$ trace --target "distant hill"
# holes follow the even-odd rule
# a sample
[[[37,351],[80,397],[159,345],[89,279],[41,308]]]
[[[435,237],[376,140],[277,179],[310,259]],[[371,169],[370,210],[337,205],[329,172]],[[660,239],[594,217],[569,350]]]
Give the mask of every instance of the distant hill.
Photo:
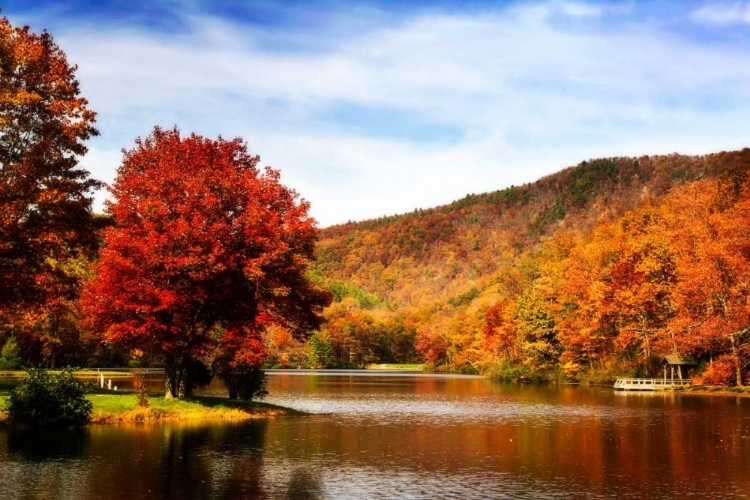
[[[750,165],[750,149],[699,156],[678,155],[604,158],[585,161],[532,183],[482,194],[470,195],[446,205],[404,214],[323,228],[317,250],[317,271],[333,290],[336,301],[328,312],[330,332],[335,342],[348,342],[344,353],[339,345],[338,359],[362,362],[403,357],[420,358],[417,352],[402,348],[398,356],[388,346],[388,331],[396,330],[417,342],[419,331],[445,331],[445,337],[450,338],[468,322],[473,324],[473,330],[465,334],[477,336],[485,317],[486,311],[514,289],[521,293],[524,266],[534,265],[534,255],[565,230],[586,236],[599,225],[612,223],[625,214],[641,206],[659,204],[669,193],[696,182],[725,177],[735,170],[747,172]],[[357,337],[357,328],[378,330],[377,339],[359,343],[348,340]]]
[[[463,305],[478,300],[496,275],[514,261],[515,257],[534,249],[562,229],[574,227],[582,231],[590,230],[599,222],[614,219],[642,203],[657,200],[674,188],[693,181],[718,176],[738,162],[745,162],[750,150],[699,156],[674,155],[633,158],[611,158],[590,160],[545,177],[531,184],[466,197],[443,206],[404,214],[333,226],[322,230],[317,252],[319,270],[328,278],[357,286],[383,300],[381,306],[391,311],[412,307],[427,307]]]

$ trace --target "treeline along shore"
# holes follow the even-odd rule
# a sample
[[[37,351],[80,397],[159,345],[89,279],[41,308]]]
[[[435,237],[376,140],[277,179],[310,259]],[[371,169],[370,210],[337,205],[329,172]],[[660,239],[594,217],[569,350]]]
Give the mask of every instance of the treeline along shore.
[[[674,155],[589,159],[532,183],[482,194],[472,194],[444,206],[318,229],[309,214],[309,202],[281,183],[281,172],[261,165],[242,139],[213,139],[157,126],[125,150],[103,215],[92,211],[92,192],[104,186],[77,164],[87,152],[86,141],[97,134],[96,115],[80,92],[73,65],[49,33],[36,34],[3,18],[0,22],[2,100],[0,131],[0,369],[40,366],[159,366],[165,368],[165,397],[187,398],[212,374],[223,379],[231,399],[252,399],[262,394],[263,367],[363,367],[369,364],[423,364],[430,370],[483,374],[507,380],[606,383],[618,376],[658,376],[660,358],[673,354],[694,357],[699,363],[690,375],[701,383],[745,386],[750,358],[750,149],[699,156]]]

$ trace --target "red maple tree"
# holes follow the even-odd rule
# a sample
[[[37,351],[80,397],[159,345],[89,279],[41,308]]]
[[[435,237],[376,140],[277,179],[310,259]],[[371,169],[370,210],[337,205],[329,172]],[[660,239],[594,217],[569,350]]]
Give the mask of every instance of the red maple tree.
[[[1,18],[0,26],[0,317],[13,324],[30,323],[22,317],[65,295],[59,288],[67,289],[75,285],[63,271],[62,263],[80,256],[83,250],[94,251],[96,242],[95,225],[91,210],[91,191],[101,184],[89,178],[89,173],[77,167],[79,159],[87,150],[83,142],[98,133],[94,127],[95,115],[79,92],[79,85],[75,78],[76,66],[69,64],[63,51],[57,46],[49,33],[35,34],[27,27],[15,27],[5,18]]]
[[[131,348],[163,353],[167,374],[166,397],[183,396],[188,386],[186,370],[191,358],[218,352],[237,364],[263,361],[258,332],[270,325],[281,325],[301,335],[319,326],[321,309],[330,301],[329,293],[306,278],[318,232],[314,220],[308,214],[309,204],[280,182],[278,170],[256,168],[260,158],[250,155],[243,140],[212,140],[194,134],[182,139],[178,129],[164,130],[157,127],[147,139],[136,139],[136,147],[126,152],[111,192],[115,200],[106,204],[116,223],[105,231],[101,258],[95,269],[96,275],[85,288],[81,304],[91,326],[104,334],[105,339]]]

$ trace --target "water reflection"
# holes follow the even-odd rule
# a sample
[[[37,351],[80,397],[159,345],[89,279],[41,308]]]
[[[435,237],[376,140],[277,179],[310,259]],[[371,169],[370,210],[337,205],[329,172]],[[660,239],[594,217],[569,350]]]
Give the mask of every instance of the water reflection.
[[[311,471],[301,467],[297,467],[291,471],[289,485],[287,491],[287,499],[292,500],[319,500],[323,498],[322,480],[319,472],[315,471]]]
[[[88,430],[84,428],[73,428],[64,430],[54,429],[26,429],[15,427],[10,427],[7,432],[7,452],[9,456],[17,460],[38,462],[48,460],[77,459],[83,458],[89,437]]]
[[[0,431],[0,498],[249,498],[272,499],[409,498],[543,498],[745,497],[750,494],[750,469],[745,462],[750,453],[750,400],[670,394],[624,396],[607,389],[502,385],[475,378],[324,375],[287,375],[282,373],[270,376],[271,401],[314,412],[313,416],[229,424],[100,426],[57,433],[11,429]]]
[[[0,498],[152,498],[156,493],[163,498],[265,498],[261,478],[266,422],[261,421],[246,425],[195,425],[94,427],[65,431],[7,430],[7,446],[0,464]]]
[[[750,450],[750,400],[669,394],[623,397],[606,388],[545,387],[497,385],[478,380],[419,379],[409,384],[402,380],[379,386],[354,377],[302,378],[281,376],[272,378],[271,393],[274,401],[304,410],[331,414],[308,419],[304,425],[270,427],[269,442],[284,444],[278,455],[293,457],[316,457],[329,498],[347,497],[348,484],[356,484],[362,498],[390,498],[378,492],[401,489],[404,495],[416,497],[497,498],[506,495],[529,497],[573,496],[634,498],[683,495],[742,497],[750,494],[750,470],[743,458]]]

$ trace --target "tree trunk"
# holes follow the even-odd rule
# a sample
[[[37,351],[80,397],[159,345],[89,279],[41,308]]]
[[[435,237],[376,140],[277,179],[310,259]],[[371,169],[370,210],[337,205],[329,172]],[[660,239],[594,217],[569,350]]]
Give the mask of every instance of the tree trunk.
[[[736,373],[736,381],[737,387],[743,387],[742,375],[741,370],[741,366],[739,354],[736,344],[736,340],[734,335],[730,335],[729,337],[731,344],[732,357],[734,361]]]
[[[178,392],[177,390],[178,386],[178,374],[177,363],[173,355],[165,355],[165,399],[173,399]]]
[[[188,368],[187,366],[189,362],[188,356],[183,356],[179,365],[179,381],[177,385],[177,397],[180,399],[184,399],[188,394]]]
[[[230,373],[226,377],[225,381],[228,391],[228,397],[233,400],[237,400],[239,395],[238,387],[239,385],[234,374]]]

